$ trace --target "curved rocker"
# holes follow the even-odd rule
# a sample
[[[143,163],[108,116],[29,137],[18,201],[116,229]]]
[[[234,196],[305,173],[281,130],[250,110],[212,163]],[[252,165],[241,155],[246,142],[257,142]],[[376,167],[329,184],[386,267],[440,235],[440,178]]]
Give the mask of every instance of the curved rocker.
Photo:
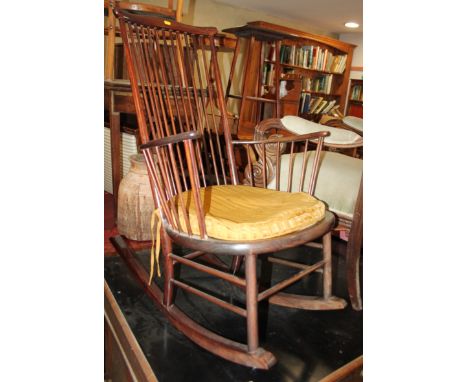
[[[172,282],[166,283],[164,292],[153,282],[148,286],[149,274],[136,258],[132,250],[121,236],[111,237],[111,242],[150,296],[174,326],[191,340],[203,348],[227,360],[246,366],[267,370],[277,362],[275,356],[258,345],[257,303],[267,298],[270,303],[287,307],[311,310],[325,310],[342,309],[347,306],[344,300],[331,295],[331,261],[321,261],[312,265],[306,265],[269,257],[270,261],[302,269],[302,271],[262,292],[257,291],[255,256],[270,253],[275,250],[294,247],[301,243],[310,241],[328,232],[324,239],[324,257],[331,257],[331,251],[327,243],[330,239],[329,232],[334,223],[334,215],[327,211],[325,218],[315,225],[298,232],[272,239],[233,243],[229,247],[225,241],[210,239],[211,245],[207,246],[207,241],[200,239],[190,242],[188,235],[178,233],[166,227],[167,232],[174,242],[195,250],[198,257],[203,255],[203,250],[209,249],[211,254],[226,254],[234,256],[242,256],[246,258],[246,275],[245,279],[210,267],[192,260],[195,255],[178,256],[172,253],[166,255],[166,270],[169,274],[166,278]],[[223,337],[201,326],[174,305],[174,286],[184,289],[247,318],[248,344],[243,344]],[[172,278],[173,268],[175,261],[224,279],[246,290],[246,309],[240,308]],[[311,273],[323,269],[324,277],[324,297],[298,295],[278,292]],[[164,246],[172,247],[165,237]]]
[[[125,240],[121,235],[109,238],[119,254],[144,288],[148,294],[174,326],[191,340],[201,347],[225,359],[247,366],[262,369],[268,369],[276,363],[276,359],[273,354],[259,347],[254,351],[249,353],[247,345],[224,338],[201,326],[174,305],[167,307],[163,302],[163,292],[154,282],[148,287],[149,274],[136,258],[134,252],[127,244]]]

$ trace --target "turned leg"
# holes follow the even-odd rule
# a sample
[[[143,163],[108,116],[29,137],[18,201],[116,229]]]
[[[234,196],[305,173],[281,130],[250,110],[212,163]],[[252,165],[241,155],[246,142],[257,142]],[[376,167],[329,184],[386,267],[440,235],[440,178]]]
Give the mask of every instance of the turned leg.
[[[332,294],[332,261],[331,238],[331,232],[325,234],[322,239],[323,243],[323,256],[325,263],[323,269],[323,293],[324,299],[329,299]]]
[[[169,254],[172,253],[172,244],[171,240],[165,231],[161,228],[162,253],[163,252],[165,270],[164,291],[163,303],[167,308],[173,304],[174,296],[174,287],[172,281],[174,277],[174,261],[170,258]]]
[[[267,289],[271,287],[272,281],[272,263],[268,259],[266,255],[261,258],[261,268],[259,280],[259,286],[260,292]],[[260,340],[265,340],[268,326],[269,298],[263,300],[258,303],[258,308],[259,336]]]
[[[258,305],[257,300],[258,294],[256,268],[256,255],[252,254],[247,254],[245,262],[246,290],[247,325],[247,339],[248,351],[251,353],[256,351],[259,345],[258,334]]]

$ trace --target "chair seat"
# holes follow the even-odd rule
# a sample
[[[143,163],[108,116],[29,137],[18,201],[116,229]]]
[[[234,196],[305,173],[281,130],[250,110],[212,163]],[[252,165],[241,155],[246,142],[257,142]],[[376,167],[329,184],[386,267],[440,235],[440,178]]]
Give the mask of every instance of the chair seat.
[[[342,120],[345,124],[353,128],[362,132],[363,130],[363,119],[358,117],[350,116],[345,116]]]
[[[204,210],[207,235],[212,238],[232,241],[245,240],[258,240],[276,237],[302,230],[317,223],[325,217],[325,206],[323,202],[303,192],[292,193],[277,191],[254,187],[237,185],[224,185],[222,186],[212,186],[200,189],[201,198]],[[193,234],[200,235],[195,210],[195,204],[190,190],[182,194],[184,203],[188,204],[190,223]],[[182,231],[188,233],[182,214],[182,209],[178,208]],[[180,201],[180,197],[175,198],[176,206]]]
[[[328,126],[316,123],[297,116],[288,115],[281,118],[281,122],[288,130],[298,135],[308,134],[320,131],[330,131],[330,136],[326,137],[324,141],[326,145],[344,145],[361,146],[363,141],[361,136],[351,131],[343,129]]]

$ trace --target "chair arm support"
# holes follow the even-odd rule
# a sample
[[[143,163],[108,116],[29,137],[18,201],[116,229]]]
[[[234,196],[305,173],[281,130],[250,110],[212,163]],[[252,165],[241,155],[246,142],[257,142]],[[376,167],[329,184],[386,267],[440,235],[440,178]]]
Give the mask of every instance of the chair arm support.
[[[352,127],[346,124],[340,119],[334,118],[335,119],[330,119],[322,123],[323,125],[342,129],[351,131],[357,134],[362,137],[363,137],[363,131],[360,130]]]
[[[158,147],[165,146],[171,144],[175,144],[183,141],[199,139],[201,137],[201,133],[194,131],[188,131],[171,136],[159,139],[153,140],[141,145],[139,149],[143,150],[154,147]]]
[[[274,118],[266,119],[260,122],[255,128],[254,135],[254,139],[259,140],[263,140],[268,139],[269,135],[273,132],[276,134],[299,135],[301,136],[306,135],[300,133],[291,127],[291,122],[290,120],[288,126],[285,125],[283,119],[296,119],[298,121],[305,121],[301,124],[310,124],[310,129],[331,131],[327,137],[332,138],[337,134],[339,130],[345,130],[352,131],[349,129],[340,129],[333,126],[322,125],[307,121],[301,118],[292,116],[287,116],[282,119]],[[324,142],[324,146],[342,149],[362,147],[363,143],[362,137],[354,133],[356,139],[346,142],[347,141],[340,142],[327,138]],[[302,127],[301,131],[307,130]],[[333,130],[333,135],[330,137],[330,136]]]
[[[281,156],[290,145],[290,152],[302,152],[302,166],[296,165],[301,168],[300,177],[301,187],[308,180],[305,180],[307,151],[310,143],[316,144],[316,153],[309,179],[308,193],[313,196],[318,170],[319,160],[325,137],[330,135],[330,131],[319,131],[307,134],[290,136],[272,136],[258,139],[251,141],[247,140],[233,141],[233,145],[243,146],[246,150],[248,163],[244,171],[244,184],[259,186],[267,188],[270,181],[276,175],[278,182],[280,173],[277,164],[280,160]],[[288,183],[290,185],[292,178],[294,163],[289,162]],[[277,182],[276,188],[279,189],[279,183]],[[291,187],[288,187],[289,192]]]
[[[248,145],[251,144],[265,144],[286,143],[295,142],[309,140],[314,140],[325,137],[330,135],[330,132],[326,131],[321,131],[308,134],[292,136],[283,137],[283,136],[279,137],[277,136],[269,137],[265,140],[266,139],[252,140],[235,140],[231,143],[236,144]]]

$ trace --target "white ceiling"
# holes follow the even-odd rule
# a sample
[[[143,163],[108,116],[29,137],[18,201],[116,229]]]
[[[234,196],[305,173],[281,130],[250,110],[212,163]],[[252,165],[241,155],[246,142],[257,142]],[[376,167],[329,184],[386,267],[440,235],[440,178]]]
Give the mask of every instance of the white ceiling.
[[[217,2],[227,4],[232,6],[245,8],[256,11],[260,11],[273,16],[299,21],[303,23],[310,23],[316,28],[327,32],[334,33],[363,32],[363,14],[363,0],[214,0]],[[359,28],[352,29],[344,27],[344,22],[353,21],[361,25]]]

